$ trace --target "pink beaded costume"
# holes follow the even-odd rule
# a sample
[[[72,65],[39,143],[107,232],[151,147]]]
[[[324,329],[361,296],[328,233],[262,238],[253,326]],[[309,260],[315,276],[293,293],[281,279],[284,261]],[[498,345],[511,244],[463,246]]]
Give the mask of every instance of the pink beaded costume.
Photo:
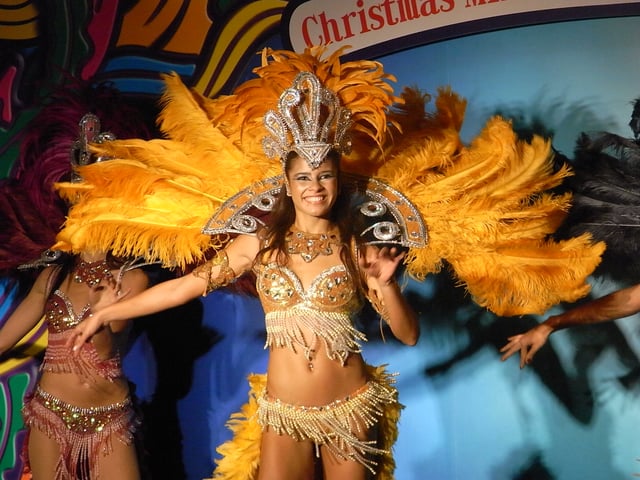
[[[24,423],[30,430],[37,429],[56,441],[60,451],[55,474],[55,480],[75,478],[88,479],[98,478],[97,462],[100,455],[108,455],[112,449],[112,441],[116,439],[130,446],[139,423],[129,396],[112,404],[88,407],[74,405],[54,396],[38,385],[34,393],[27,398],[23,410]],[[55,290],[49,297],[44,311],[48,329],[48,345],[41,368],[42,373],[54,374],[74,374],[91,383],[100,378],[112,382],[123,377],[120,356],[117,351],[108,358],[101,358],[92,342],[85,343],[77,355],[73,355],[65,344],[73,328],[90,314],[89,304],[78,310],[61,290]],[[26,447],[24,451],[25,463],[30,464]]]
[[[69,348],[65,346],[72,328],[86,318],[90,311],[89,305],[84,306],[78,314],[74,310],[74,306],[62,291],[57,290],[51,294],[45,309],[45,316],[48,323],[48,344],[41,370],[56,373],[73,373],[81,376],[88,377],[96,375],[111,381],[122,376],[120,356],[117,352],[113,357],[104,360],[100,358],[94,346],[90,343],[84,344],[78,355],[70,355]]]

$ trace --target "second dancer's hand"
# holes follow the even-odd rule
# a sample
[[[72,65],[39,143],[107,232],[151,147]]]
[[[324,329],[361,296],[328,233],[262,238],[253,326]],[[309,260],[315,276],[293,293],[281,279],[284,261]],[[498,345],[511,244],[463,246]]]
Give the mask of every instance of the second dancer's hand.
[[[92,336],[104,327],[102,317],[98,311],[96,314],[92,313],[84,320],[74,327],[70,336],[66,343],[67,347],[70,347],[74,353],[78,352],[84,343],[89,340]]]
[[[130,291],[122,292],[120,284],[104,284],[101,282],[97,287],[93,288],[90,294],[91,313],[73,329],[69,339],[66,344],[75,353],[79,351],[83,344],[89,340],[92,336],[103,328],[106,324],[101,313],[103,309],[124,299]]]

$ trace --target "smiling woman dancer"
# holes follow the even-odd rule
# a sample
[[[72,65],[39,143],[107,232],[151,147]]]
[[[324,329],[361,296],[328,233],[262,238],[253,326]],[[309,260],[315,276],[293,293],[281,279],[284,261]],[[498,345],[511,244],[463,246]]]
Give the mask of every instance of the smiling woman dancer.
[[[378,441],[375,427],[388,409],[397,409],[396,391],[390,375],[367,366],[361,356],[360,343],[366,337],[354,327],[354,318],[360,309],[364,298],[370,298],[382,313],[395,336],[407,345],[415,345],[420,334],[417,317],[405,300],[395,279],[395,273],[403,255],[396,247],[357,246],[348,207],[349,196],[341,184],[339,165],[347,123],[338,115],[329,140],[319,124],[306,126],[319,133],[314,138],[275,136],[270,139],[281,153],[285,181],[267,224],[254,235],[240,235],[211,261],[197,268],[193,273],[161,284],[141,294],[97,311],[76,328],[75,347],[79,346],[99,328],[117,321],[170,308],[226,285],[244,273],[253,270],[257,278],[257,290],[266,314],[267,344],[270,349],[266,386],[258,395],[258,420],[262,428],[258,479],[308,479],[314,476],[314,453],[321,457],[325,478],[364,479],[375,472],[380,456],[390,455],[390,446]],[[317,77],[303,72],[285,94],[307,95],[304,103],[312,112],[333,93],[321,87]]]
[[[401,262],[410,276],[420,281],[446,264],[479,304],[502,316],[541,312],[557,302],[574,300],[588,293],[586,279],[598,263],[603,246],[584,236],[561,242],[548,241],[571,198],[543,193],[561,182],[568,170],[552,171],[549,143],[537,137],[530,143],[520,142],[507,121],[492,118],[478,138],[467,148],[459,138],[465,102],[447,88],[438,93],[435,113],[425,112],[429,96],[408,88],[397,98],[380,63],[368,61],[339,62],[339,51],[322,60],[323,48],[299,53],[265,49],[257,77],[240,85],[233,94],[210,100],[187,88],[175,75],[166,76],[167,89],[160,121],[165,139],[146,142],[134,138],[95,146],[96,153],[112,159],[82,170],[85,184],[60,186],[67,197],[80,196],[58,238],[58,247],[69,251],[108,250],[124,256],[144,256],[172,267],[198,263],[193,273],[161,284],[137,296],[114,298],[113,288],[103,297],[115,304],[94,306],[94,314],[76,327],[72,344],[78,349],[96,330],[115,321],[163,310],[225,286],[252,272],[265,314],[269,360],[266,375],[251,376],[249,401],[228,423],[235,436],[220,447],[214,478],[253,480],[362,479],[392,480],[395,466],[391,451],[396,438],[400,407],[391,374],[365,363],[359,346],[366,339],[354,320],[368,301],[402,343],[413,346],[419,338],[419,323],[394,278]]]

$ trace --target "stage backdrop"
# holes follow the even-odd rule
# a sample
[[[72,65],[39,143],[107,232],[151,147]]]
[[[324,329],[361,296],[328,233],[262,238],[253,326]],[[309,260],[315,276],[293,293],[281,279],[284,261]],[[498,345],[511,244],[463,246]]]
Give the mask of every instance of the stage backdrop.
[[[54,2],[0,0],[0,176],[12,180],[22,132],[46,98],[69,75],[95,82],[110,81],[127,97],[155,101],[161,88],[159,73],[176,71],[194,88],[208,97],[228,92],[250,75],[262,46],[301,49],[310,44],[331,42],[331,48],[348,45],[347,57],[381,60],[399,85],[417,85],[429,93],[447,84],[469,101],[462,134],[470,140],[492,114],[507,115],[521,131],[537,130],[552,137],[555,148],[570,158],[579,133],[603,130],[631,137],[628,125],[634,99],[640,96],[640,3],[619,1],[413,0],[213,1],[146,0],[128,1],[59,0]],[[499,318],[473,305],[444,273],[419,284],[409,281],[410,301],[420,313],[423,331],[417,347],[404,347],[391,340],[383,341],[372,327],[365,357],[371,364],[386,363],[397,373],[400,398],[405,405],[396,450],[398,480],[627,479],[640,470],[640,383],[639,318],[556,333],[532,366],[520,371],[516,358],[501,364],[498,351],[509,335],[526,329],[542,318]],[[263,315],[257,300],[223,291],[135,325],[136,339],[124,363],[143,406],[149,466],[156,479],[198,480],[212,473],[216,446],[229,437],[224,420],[245,401],[247,373],[265,371]],[[18,453],[24,434],[19,410],[25,394],[33,387],[46,334],[39,327],[24,340],[28,346],[0,366],[0,479],[17,480],[21,464]],[[24,293],[16,277],[8,275],[0,280],[0,323],[6,319]],[[618,286],[594,276],[593,295],[602,295]]]

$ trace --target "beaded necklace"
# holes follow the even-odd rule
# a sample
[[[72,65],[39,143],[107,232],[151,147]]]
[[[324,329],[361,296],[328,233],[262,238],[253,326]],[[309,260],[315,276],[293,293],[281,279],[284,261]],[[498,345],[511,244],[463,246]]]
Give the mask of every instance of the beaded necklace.
[[[336,230],[325,233],[310,233],[304,232],[292,226],[285,239],[287,253],[290,255],[299,254],[305,262],[309,263],[319,255],[331,255],[333,252],[333,246],[339,247],[341,243],[339,235]]]
[[[99,283],[104,279],[114,279],[106,260],[101,260],[94,262],[86,262],[82,259],[76,266],[73,273],[73,278],[76,283],[86,283],[89,287],[93,287]]]

